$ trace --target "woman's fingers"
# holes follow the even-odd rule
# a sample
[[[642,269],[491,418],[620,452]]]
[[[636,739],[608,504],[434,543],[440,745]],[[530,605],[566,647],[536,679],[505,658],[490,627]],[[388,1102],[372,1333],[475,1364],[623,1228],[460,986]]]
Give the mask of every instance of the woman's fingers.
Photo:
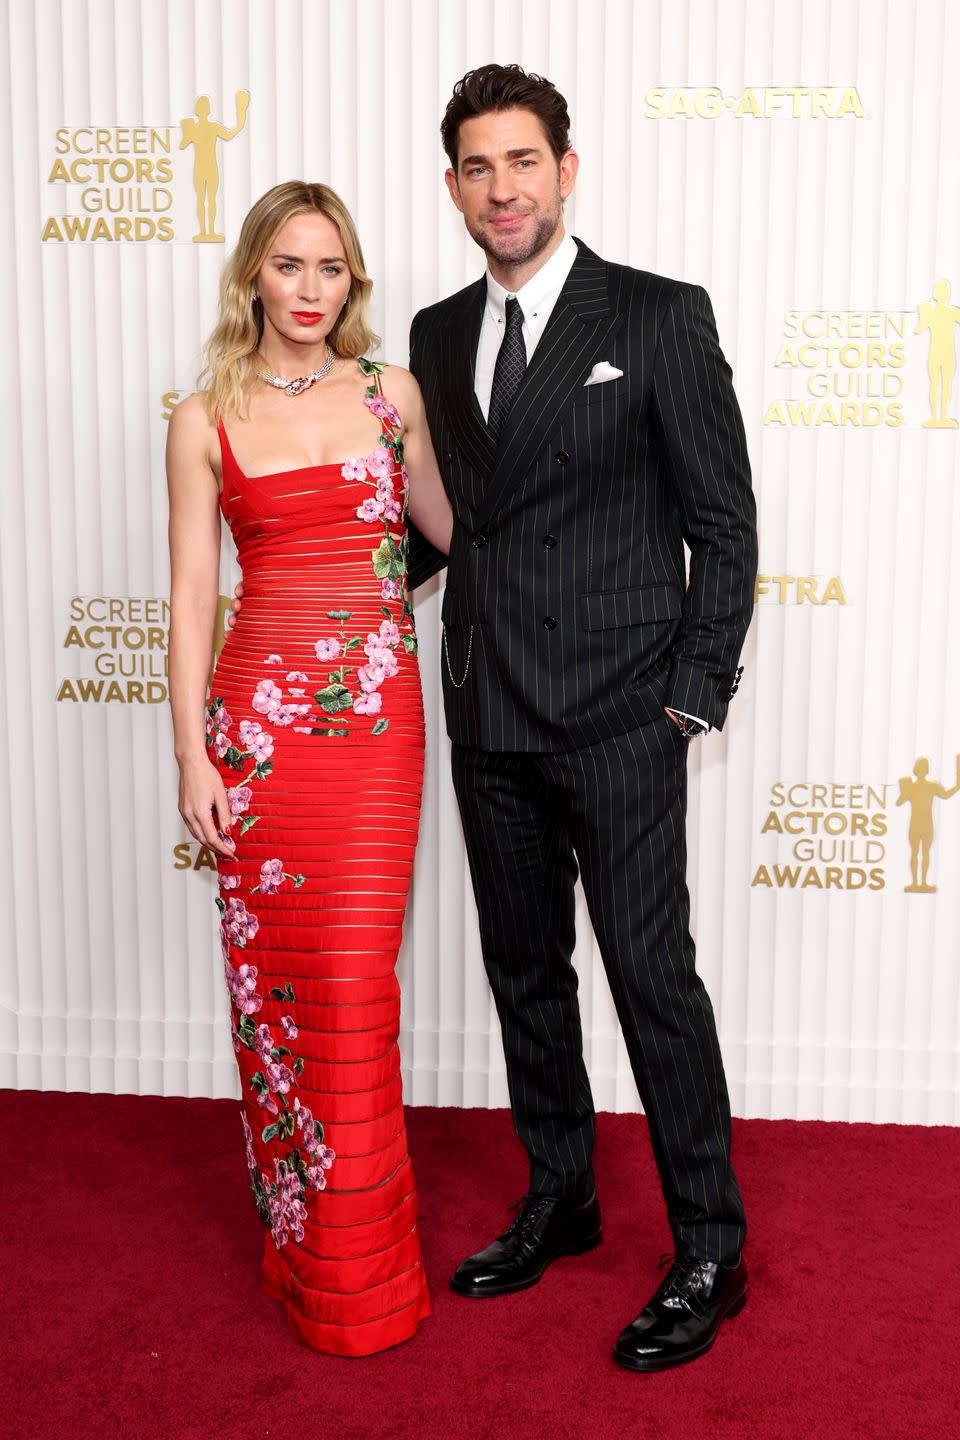
[[[218,828],[221,834],[228,835],[233,822],[229,804],[225,788],[221,782],[217,787],[214,798],[214,807]]]

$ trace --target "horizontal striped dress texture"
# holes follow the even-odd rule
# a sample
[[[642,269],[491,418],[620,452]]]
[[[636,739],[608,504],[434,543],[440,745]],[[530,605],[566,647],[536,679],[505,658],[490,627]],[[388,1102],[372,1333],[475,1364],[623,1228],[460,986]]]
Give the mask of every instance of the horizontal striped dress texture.
[[[399,991],[395,968],[418,831],[423,769],[423,712],[413,621],[406,595],[406,488],[400,416],[382,394],[377,366],[361,361],[371,383],[365,403],[381,422],[382,438],[373,455],[252,478],[241,473],[221,421],[222,510],[236,542],[245,588],[242,611],[217,663],[208,710],[207,742],[226,784],[233,816],[234,859],[219,862],[221,937],[242,1090],[243,1124],[253,1196],[267,1229],[261,1287],[284,1304],[295,1332],[315,1350],[346,1355],[367,1355],[411,1337],[430,1307],[418,1242],[416,1197],[404,1126],[398,1049]]]

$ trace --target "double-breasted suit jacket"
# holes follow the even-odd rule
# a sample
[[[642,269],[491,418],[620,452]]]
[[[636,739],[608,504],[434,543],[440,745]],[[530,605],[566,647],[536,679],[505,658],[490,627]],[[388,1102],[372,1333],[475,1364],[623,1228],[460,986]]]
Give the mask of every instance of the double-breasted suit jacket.
[[[602,260],[578,240],[578,253],[495,445],[474,395],[474,366],[486,295],[484,278],[414,317],[410,367],[421,386],[435,449],[456,517],[441,616],[445,630],[443,681],[448,732],[460,744],[487,750],[567,750],[638,727],[669,706],[722,728],[752,610],[756,562],[755,508],[742,421],[708,297],[703,288]],[[413,533],[409,582],[418,585],[446,561]],[[584,384],[599,361],[623,373],[602,383]],[[689,584],[684,543],[690,548]]]

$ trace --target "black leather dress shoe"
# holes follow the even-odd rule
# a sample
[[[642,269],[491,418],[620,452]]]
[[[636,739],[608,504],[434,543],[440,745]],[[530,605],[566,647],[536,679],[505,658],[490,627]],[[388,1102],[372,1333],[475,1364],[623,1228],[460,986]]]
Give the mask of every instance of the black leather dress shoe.
[[[729,1267],[683,1255],[664,1257],[674,1261],[665,1279],[637,1319],[622,1332],[613,1351],[613,1358],[620,1366],[637,1371],[658,1371],[688,1362],[706,1353],[712,1345],[723,1320],[740,1312],[747,1299],[747,1275],[742,1257],[736,1266]]]
[[[595,1248],[601,1241],[601,1216],[595,1194],[583,1205],[571,1205],[554,1196],[530,1194],[525,1197],[520,1212],[508,1229],[487,1247],[463,1261],[452,1276],[451,1287],[458,1294],[477,1298],[507,1294],[527,1288],[537,1283],[551,1262],[561,1256],[581,1254]]]

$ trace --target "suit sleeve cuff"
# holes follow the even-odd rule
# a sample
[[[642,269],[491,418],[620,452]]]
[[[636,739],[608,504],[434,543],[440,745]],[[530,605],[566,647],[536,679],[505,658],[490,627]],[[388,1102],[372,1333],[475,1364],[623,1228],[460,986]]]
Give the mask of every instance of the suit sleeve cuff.
[[[696,666],[680,660],[675,666],[668,682],[663,702],[666,708],[695,718],[710,729],[722,729],[726,714],[729,697],[720,699],[717,678]]]

